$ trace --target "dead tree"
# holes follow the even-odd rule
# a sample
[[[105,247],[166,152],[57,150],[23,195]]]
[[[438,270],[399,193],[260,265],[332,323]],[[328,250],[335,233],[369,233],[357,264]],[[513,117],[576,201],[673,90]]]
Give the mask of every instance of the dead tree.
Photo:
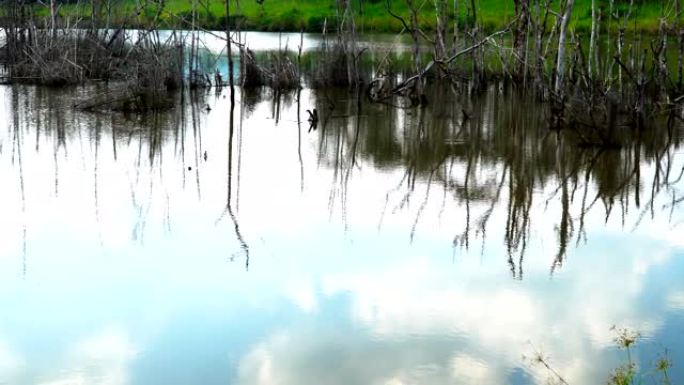
[[[435,59],[440,60],[446,57],[446,42],[445,44],[447,29],[447,11],[448,9],[447,0],[434,0],[436,20],[435,36],[434,49]]]
[[[387,0],[386,5],[386,9],[390,15],[401,22],[405,30],[409,31],[412,38],[414,69],[418,77],[412,84],[413,88],[411,98],[422,103],[425,101],[423,78],[425,71],[423,70],[420,50],[421,36],[427,40],[431,41],[420,28],[418,18],[419,6],[415,0],[405,0],[407,6],[409,10],[409,22],[407,23],[405,19],[392,11],[391,6],[391,1]],[[433,66],[431,62],[430,67]]]
[[[564,99],[565,95],[564,91],[565,69],[566,60],[565,59],[565,52],[567,37],[567,33],[569,21],[572,15],[574,0],[567,0],[562,11],[558,44],[556,68],[556,77],[554,89],[556,95],[560,100]]]
[[[528,30],[530,22],[530,0],[514,0],[516,20],[513,31],[513,50],[516,62],[514,76],[518,82],[522,81],[525,77],[526,73],[527,53],[527,42]]]

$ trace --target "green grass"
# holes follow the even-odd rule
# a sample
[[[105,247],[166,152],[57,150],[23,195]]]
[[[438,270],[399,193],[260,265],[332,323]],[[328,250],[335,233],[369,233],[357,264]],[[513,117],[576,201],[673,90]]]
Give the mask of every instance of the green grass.
[[[240,19],[242,29],[249,30],[278,31],[304,31],[320,32],[326,20],[330,31],[333,30],[337,19],[335,0],[264,0],[262,6],[255,0],[240,0],[239,7],[231,0],[233,19]],[[399,32],[402,28],[401,23],[386,12],[384,0],[351,0],[357,14],[356,21],[358,30],[365,32]],[[514,14],[513,0],[475,0],[478,21],[484,29],[490,31],[502,28],[510,22]],[[673,10],[664,9],[669,1],[651,0],[637,0],[630,28],[653,33],[658,29],[661,15],[669,16],[671,21]],[[222,29],[225,24],[225,0],[204,0],[197,10],[200,24],[205,28],[214,29]],[[134,16],[136,0],[118,0],[112,25],[126,21],[129,26],[148,26],[154,15],[154,10],[148,9],[140,15]],[[181,18],[189,20],[192,10],[190,0],[167,0],[161,17],[162,27],[186,27]],[[581,32],[589,32],[591,25],[591,0],[576,0],[573,14],[572,27]],[[433,29],[435,24],[434,6],[432,0],[424,0],[421,4],[419,20],[423,28],[427,30]],[[74,16],[89,17],[90,6],[63,5],[61,12],[62,16]],[[403,0],[392,0],[392,10],[408,19],[408,10]],[[623,15],[626,11],[628,2],[624,0],[615,0],[614,12]],[[608,1],[598,0],[604,8],[604,28],[615,28],[617,23],[607,23]],[[460,5],[458,18],[461,25],[470,17],[462,1]],[[453,23],[453,10],[450,8],[450,23]],[[38,14],[47,14],[47,9],[38,10]],[[556,8],[559,1],[554,1]],[[454,3],[449,1],[450,7]]]

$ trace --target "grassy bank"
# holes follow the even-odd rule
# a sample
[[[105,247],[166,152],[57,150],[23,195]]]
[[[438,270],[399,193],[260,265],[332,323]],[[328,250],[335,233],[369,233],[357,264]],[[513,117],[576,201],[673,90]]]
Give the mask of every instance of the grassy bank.
[[[327,21],[329,29],[333,28],[337,19],[335,0],[264,0],[260,3],[255,0],[241,0],[238,7],[234,6],[234,21],[239,20],[243,29],[248,30],[277,31],[299,31],[320,32]],[[130,27],[138,27],[150,24],[153,20],[160,21],[164,27],[189,27],[193,12],[192,2],[185,0],[167,0],[158,16],[156,8],[147,6],[139,15],[136,11],[136,0],[112,0],[113,13],[109,25],[116,26],[124,23]],[[385,0],[352,0],[357,13],[356,23],[360,32],[399,32],[402,28],[401,23],[387,13]],[[635,22],[631,27],[647,32],[656,32],[663,15],[668,21],[673,22],[675,11],[667,8],[667,1],[651,0],[636,0],[632,12]],[[504,28],[514,16],[514,0],[475,0],[478,22],[488,31]],[[204,29],[222,29],[225,25],[225,4],[223,0],[206,0],[196,4],[195,10],[198,22]],[[581,32],[589,30],[591,25],[591,0],[576,0],[571,26]],[[83,5],[63,4],[59,14],[64,17],[81,17],[88,20],[92,8],[89,4]],[[420,22],[426,31],[432,29],[435,24],[433,1],[425,0],[420,8]],[[403,0],[392,0],[392,10],[408,18],[408,10]],[[458,21],[463,25],[471,16],[463,1],[459,1]],[[625,0],[614,0],[613,14],[620,15],[627,11],[629,2]],[[602,10],[604,25],[608,28],[609,1],[598,0]],[[47,9],[43,8],[38,12],[47,15]],[[453,9],[450,9],[451,17],[453,23]],[[554,7],[558,7],[558,1],[554,1]]]

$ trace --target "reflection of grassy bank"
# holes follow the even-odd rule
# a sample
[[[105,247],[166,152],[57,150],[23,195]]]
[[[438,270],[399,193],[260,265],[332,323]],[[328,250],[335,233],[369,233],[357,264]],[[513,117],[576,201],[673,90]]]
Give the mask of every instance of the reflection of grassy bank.
[[[272,31],[298,31],[302,29],[314,32],[320,32],[327,20],[328,29],[333,28],[338,15],[334,0],[264,0],[261,5],[256,1],[240,1],[240,7],[236,14],[241,21],[242,29]],[[369,32],[399,32],[402,28],[401,23],[387,13],[384,0],[364,0],[354,4],[359,30]],[[514,13],[514,2],[510,0],[481,0],[477,2],[477,20],[488,30],[501,29],[510,22]],[[636,17],[635,25],[637,29],[652,32],[657,31],[661,14],[673,19],[674,13],[663,9],[665,2],[655,1],[635,2],[633,13]],[[206,28],[215,29],[223,29],[225,25],[225,3],[221,0],[208,0],[197,4],[196,11],[200,24]],[[170,0],[165,3],[165,11],[160,17],[166,26],[188,26],[192,15],[193,2],[184,0]],[[129,16],[135,8],[137,3],[130,0],[114,0],[111,25],[119,25],[124,22],[130,25],[144,25],[154,18],[154,12],[144,12],[134,21]],[[591,24],[591,0],[576,0],[573,23],[578,30],[589,32]],[[436,22],[434,5],[430,2],[425,2],[420,10],[420,23],[426,29],[433,29]],[[78,5],[66,5],[62,7],[62,15],[87,16],[91,10],[90,4]],[[463,25],[472,14],[462,3],[459,7],[459,22]],[[395,12],[404,15],[408,14],[405,2],[394,0],[392,7]],[[628,2],[615,0],[614,13],[621,14],[627,12]],[[609,8],[607,0],[602,7],[603,20],[608,20]],[[453,19],[454,11],[450,8],[449,14]],[[47,14],[48,10],[43,8],[42,13]],[[555,1],[552,7],[559,6]]]

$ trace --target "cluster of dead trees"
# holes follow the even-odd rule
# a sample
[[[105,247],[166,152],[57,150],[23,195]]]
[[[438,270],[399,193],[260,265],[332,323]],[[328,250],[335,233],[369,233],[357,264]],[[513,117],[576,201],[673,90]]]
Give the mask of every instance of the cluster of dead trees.
[[[355,19],[359,13],[351,0],[336,0],[336,19],[330,32],[325,21],[323,31],[324,44],[309,67],[309,87],[345,86],[365,88],[373,101],[381,101],[404,96],[415,106],[428,102],[424,92],[426,82],[435,79],[448,83],[468,83],[473,91],[483,89],[493,80],[505,82],[525,91],[532,91],[550,106],[557,126],[580,124],[595,128],[620,124],[621,117],[628,116],[630,124],[642,126],[650,114],[675,108],[682,99],[683,82],[684,30],[681,25],[681,0],[661,1],[662,15],[657,33],[644,34],[633,26],[636,16],[634,0],[592,1],[590,33],[579,34],[571,25],[575,0],[512,0],[515,12],[507,27],[498,31],[486,31],[478,15],[478,5],[475,0],[384,0],[386,12],[400,22],[411,43],[411,62],[409,71],[401,76],[387,68],[387,61],[379,60],[370,71],[361,64],[366,50],[359,45]],[[5,0],[0,2],[4,40],[0,44],[0,58],[10,79],[53,85],[81,83],[85,80],[125,80],[134,91],[152,92],[183,87],[204,87],[213,84],[202,62],[200,32],[207,33],[199,26],[198,12],[205,4],[200,0],[192,1],[192,12],[186,17],[178,17],[186,29],[176,31],[163,40],[155,26],[162,15],[168,14],[163,2],[144,0],[131,13],[131,19],[144,14],[152,28],[129,33],[125,24],[111,28],[114,0],[92,0],[91,21],[59,18],[59,4],[54,0],[46,4],[48,16],[36,17],[36,3],[25,0]],[[238,0],[226,0],[226,44],[229,72],[226,80],[214,73],[214,85],[232,84],[238,70],[240,84],[247,87],[266,86],[281,90],[300,88],[306,71],[302,64],[302,43],[298,53],[290,54],[287,49],[258,57],[238,40],[240,25],[232,25],[231,2],[239,8]],[[436,18],[431,30],[423,30],[425,15]],[[236,70],[233,61],[233,47],[238,48],[241,60]],[[602,140],[600,131],[590,132],[588,140]],[[396,11],[398,2],[403,2],[403,12]]]
[[[91,21],[76,17],[59,16],[59,6],[55,0],[43,5],[28,0],[5,0],[0,3],[1,24],[0,29],[0,63],[4,68],[4,77],[8,82],[58,86],[81,84],[88,82],[107,82],[113,85],[106,93],[94,95],[76,103],[79,108],[100,108],[131,110],[135,111],[169,107],[168,92],[188,86],[192,88],[210,86],[212,81],[204,70],[200,52],[202,45],[198,37],[198,30],[191,19],[189,29],[162,33],[157,27],[141,30],[127,29],[126,23],[109,28],[114,0],[92,1]],[[163,2],[144,1],[129,13],[130,20],[144,14],[157,21],[165,10]],[[48,7],[48,16],[39,16],[40,7]]]
[[[393,11],[391,0],[386,1],[387,12],[400,21],[411,37],[414,62],[413,74],[400,82],[384,77],[375,78],[369,86],[369,96],[376,101],[401,95],[408,96],[416,102],[424,102],[425,79],[431,77],[453,82],[468,82],[474,90],[481,89],[492,79],[509,83],[522,90],[535,92],[542,101],[548,101],[556,126],[581,124],[592,128],[615,127],[621,117],[627,116],[629,124],[641,127],[651,114],[676,107],[682,99],[682,67],[684,47],[684,31],[680,22],[682,14],[680,0],[665,0],[661,2],[661,18],[657,34],[645,34],[634,27],[636,15],[634,0],[599,2],[593,0],[591,6],[592,21],[589,37],[571,28],[575,0],[513,0],[515,16],[504,30],[485,33],[478,20],[476,3],[470,0],[459,1],[433,0],[436,29],[432,31],[423,31],[419,19],[424,2],[403,0],[409,13],[400,15]],[[421,62],[421,47],[432,46],[432,58],[426,63]],[[591,141],[605,141],[600,130],[589,134]],[[447,24],[453,21],[453,33],[449,40]],[[453,15],[466,14],[465,21]],[[677,59],[674,66],[672,58],[675,54]]]
[[[583,132],[587,143],[611,145],[610,130],[626,125],[643,127],[652,114],[676,110],[682,100],[682,69],[684,46],[684,31],[680,22],[682,14],[680,0],[666,0],[661,3],[661,18],[658,32],[646,34],[633,26],[636,16],[634,0],[599,2],[593,0],[591,6],[592,19],[590,33],[582,34],[571,28],[575,0],[513,0],[515,15],[506,28],[498,31],[486,31],[478,19],[478,6],[473,0],[433,0],[426,2],[402,0],[407,11],[400,13],[393,9],[397,2],[386,0],[386,11],[400,22],[406,34],[410,35],[412,62],[411,73],[399,78],[393,71],[384,70],[382,61],[375,70],[375,77],[366,84],[359,68],[359,57],[364,52],[357,47],[353,13],[349,0],[338,0],[338,25],[334,50],[324,48],[319,71],[327,69],[332,84],[367,87],[368,96],[376,102],[398,97],[407,97],[413,106],[427,103],[424,91],[427,81],[439,80],[454,83],[469,83],[471,90],[482,90],[493,80],[511,84],[525,92],[532,92],[549,105],[554,127],[589,127]],[[421,20],[427,2],[434,7],[435,26],[434,30],[423,30]],[[431,48],[429,57],[424,54],[426,46]],[[676,54],[676,64],[671,60]]]

